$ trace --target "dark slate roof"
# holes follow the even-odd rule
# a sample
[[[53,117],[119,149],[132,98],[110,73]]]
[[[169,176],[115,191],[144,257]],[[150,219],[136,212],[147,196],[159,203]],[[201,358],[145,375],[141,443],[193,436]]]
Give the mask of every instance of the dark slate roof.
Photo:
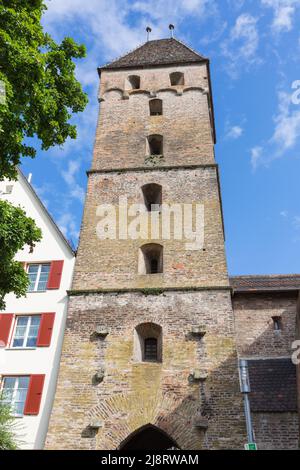
[[[171,38],[167,39],[153,40],[147,42],[133,51],[110,63],[100,68],[99,70],[108,69],[131,68],[162,65],[185,63],[193,63],[207,61],[207,59],[194,51],[175,38]]]
[[[296,367],[289,358],[283,359],[249,360],[248,363],[250,384],[251,388],[250,399],[251,411],[256,412],[297,412],[297,395],[296,372]]]
[[[240,276],[230,277],[230,282],[231,286],[235,292],[270,291],[300,290],[300,274],[292,274],[290,275],[268,275],[246,276]]]

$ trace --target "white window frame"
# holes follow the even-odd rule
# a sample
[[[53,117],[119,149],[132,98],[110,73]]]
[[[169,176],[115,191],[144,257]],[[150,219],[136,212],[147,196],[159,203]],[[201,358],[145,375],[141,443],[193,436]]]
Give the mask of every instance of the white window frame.
[[[4,375],[3,377],[2,375],[1,386],[1,396],[5,389],[4,385],[5,379],[12,378],[16,379],[15,382],[15,386],[14,384],[12,399],[10,403],[12,408],[14,407],[15,399],[18,390],[19,380],[21,378],[28,378],[28,385],[26,395],[24,402],[24,404],[23,413],[21,414],[13,412],[12,411],[12,416],[17,417],[23,417],[24,415],[24,410],[27,398],[28,391],[29,387],[30,377],[29,375],[16,376],[12,375]],[[6,403],[5,400],[4,403]]]
[[[31,325],[32,318],[34,317],[38,317],[40,318],[40,322],[39,326],[40,328],[41,320],[41,314],[34,315],[29,314],[27,315],[17,315],[15,318],[15,322],[12,336],[10,344],[10,348],[13,349],[36,349],[37,346],[26,346]],[[23,339],[23,345],[21,346],[13,346],[14,341],[19,318],[23,318],[21,317],[27,317],[29,320],[26,327],[25,333]]]
[[[36,262],[37,263],[33,262],[34,263],[28,263],[26,269],[27,274],[29,274],[29,267],[33,265],[39,265],[36,278],[34,288],[33,290],[28,290],[28,293],[35,292],[44,292],[47,290],[47,286],[44,290],[37,290],[40,279],[42,267],[44,265],[48,265],[49,267],[49,273],[50,275],[51,263],[49,262],[42,263]],[[49,280],[49,277],[48,278]]]

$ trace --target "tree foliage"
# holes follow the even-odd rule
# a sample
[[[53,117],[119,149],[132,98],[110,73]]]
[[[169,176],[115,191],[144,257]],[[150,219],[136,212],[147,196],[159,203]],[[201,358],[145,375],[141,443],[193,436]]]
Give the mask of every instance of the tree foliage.
[[[72,38],[66,38],[58,45],[49,34],[44,33],[41,23],[42,14],[46,8],[44,0],[0,0],[0,80],[5,83],[6,99],[0,103],[0,179],[4,177],[16,177],[16,167],[19,163],[22,156],[34,157],[37,152],[24,138],[37,136],[41,141],[42,149],[46,150],[55,145],[62,145],[68,137],[76,139],[76,126],[68,122],[72,114],[83,111],[87,103],[87,98],[75,76],[75,66],[74,59],[79,59],[85,56],[85,47],[76,43]]]
[[[15,420],[11,414],[10,407],[2,402],[0,397],[0,450],[17,450],[17,445],[14,434]]]
[[[42,149],[46,150],[55,145],[62,145],[68,137],[76,139],[76,127],[69,122],[73,113],[83,111],[87,103],[87,98],[75,76],[75,60],[85,57],[85,47],[77,44],[72,38],[66,38],[58,45],[43,29],[41,20],[46,7],[44,0],[0,0],[0,86],[5,89],[5,99],[0,95],[0,181],[6,178],[17,179],[17,166],[23,157],[35,157],[36,151],[29,138],[36,137],[41,141]],[[32,248],[41,237],[41,233],[31,218],[27,218],[25,212],[19,208],[15,208],[5,201],[0,201],[0,310],[5,307],[4,298],[7,293],[14,292],[18,297],[25,294],[28,286],[28,278],[21,264],[14,260],[16,253],[26,245]]]
[[[36,225],[33,219],[27,217],[25,212],[21,208],[13,206],[5,201],[0,201],[0,292],[0,311],[5,308],[4,296],[12,291],[18,297],[25,295],[29,284],[28,277],[21,263],[14,260],[15,254],[25,246],[23,245],[28,245],[28,250],[33,250],[36,242],[40,241],[41,237],[41,230]]]

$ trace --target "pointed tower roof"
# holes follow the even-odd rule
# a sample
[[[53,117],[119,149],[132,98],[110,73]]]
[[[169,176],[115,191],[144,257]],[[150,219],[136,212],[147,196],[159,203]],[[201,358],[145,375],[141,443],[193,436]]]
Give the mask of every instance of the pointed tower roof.
[[[104,70],[128,68],[133,68],[154,66],[175,64],[207,62],[209,60],[193,50],[177,39],[173,38],[167,39],[153,40],[145,43],[129,53],[98,69],[99,71]]]

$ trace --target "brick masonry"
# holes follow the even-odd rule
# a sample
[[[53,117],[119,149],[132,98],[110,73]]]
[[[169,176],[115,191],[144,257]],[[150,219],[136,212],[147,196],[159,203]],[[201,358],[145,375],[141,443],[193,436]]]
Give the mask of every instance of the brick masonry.
[[[244,357],[290,357],[292,352],[292,344],[296,337],[296,306],[297,296],[293,293],[281,293],[261,294],[235,294],[233,301],[234,312],[237,335],[237,345],[239,354]],[[274,331],[273,317],[281,317],[282,327],[282,331]]]
[[[85,208],[75,271],[73,289],[128,288],[153,286],[157,287],[228,286],[228,279],[224,248],[224,242],[217,179],[216,168],[185,169],[142,171],[132,171],[124,173],[91,174],[89,178],[87,198]],[[118,208],[119,196],[127,196],[129,205],[135,203],[142,204],[143,198],[141,187],[145,184],[155,182],[161,185],[163,193],[163,202],[167,204],[177,203],[183,207],[183,203],[204,204],[204,250],[187,251],[185,245],[189,240],[174,240],[174,224],[171,222],[171,239],[163,241],[164,251],[164,275],[142,276],[138,275],[138,261],[139,247],[145,243],[161,241],[152,239],[124,240],[104,240],[97,237],[97,224],[101,219],[97,214],[97,207],[101,204],[113,203],[118,217]],[[149,219],[149,213],[145,212],[144,216]],[[129,217],[129,221],[134,219]]]
[[[289,357],[295,329],[295,298],[291,295],[244,296],[236,295],[232,303],[225,257],[221,204],[217,171],[214,158],[214,135],[208,65],[204,62],[195,64],[148,67],[135,70],[102,70],[99,97],[101,107],[96,134],[92,167],[89,178],[78,252],[70,301],[57,390],[46,445],[47,449],[116,449],[133,433],[149,423],[163,430],[183,449],[241,449],[247,441],[242,399],[238,376],[238,357]],[[205,228],[203,250],[186,251],[185,240],[140,239],[136,240],[100,240],[97,235],[97,207],[103,203],[113,205],[118,216],[118,198],[125,195],[130,203],[143,204],[142,186],[148,182],[162,185],[163,203],[199,203],[204,205]],[[297,448],[297,414],[260,414],[254,415],[254,425],[259,445],[263,448]],[[151,322],[162,327],[162,363],[137,362],[135,331],[139,324]],[[163,274],[138,275],[139,248],[146,242],[159,242],[163,247]],[[163,155],[159,158],[147,158],[147,135],[163,134]],[[149,116],[149,100],[156,97],[163,100],[163,116]],[[185,85],[170,87],[169,74],[174,71],[184,72]],[[139,90],[127,90],[126,79],[130,74],[138,74],[142,82]],[[273,334],[271,316],[281,314],[284,328],[281,334]],[[194,370],[207,375],[206,381],[196,381],[191,378]],[[206,334],[202,339],[191,334],[192,328],[200,326]],[[93,335],[97,327],[108,332],[107,336],[100,338]],[[96,384],[94,375],[100,370],[104,371],[104,380]],[[200,429],[195,426],[196,416],[208,425]],[[88,426],[96,420],[100,426],[97,431]]]
[[[221,448],[241,448],[245,439],[245,432],[242,403],[237,379],[237,357],[235,344],[230,292],[213,291],[209,292],[179,293],[170,292],[155,296],[136,293],[75,296],[71,298],[58,386],[47,443],[47,448],[114,449],[131,433],[142,426],[151,423],[166,431],[183,449]],[[134,362],[134,330],[139,323],[152,322],[161,325],[163,332],[163,361],[156,364]],[[94,436],[83,437],[92,417],[100,420],[104,427]],[[194,427],[193,420],[197,413],[208,419],[208,430],[205,432]],[[208,374],[207,380],[202,384],[191,380],[190,376],[196,368]],[[110,332],[105,339],[93,340],[93,333],[97,324]],[[100,367],[105,367],[105,377],[103,383],[93,385],[92,377]],[[192,327],[201,324],[206,333],[203,339],[195,337],[191,334]]]
[[[193,165],[209,163],[214,163],[214,149],[208,103],[208,78],[207,65],[198,65],[171,67],[158,67],[135,71],[108,71],[102,72],[100,91],[101,109],[97,128],[92,169],[130,168],[144,166],[147,153],[146,146],[146,139],[148,135],[157,134],[163,135],[164,139],[163,159],[159,162],[159,166],[182,165]],[[149,116],[149,100],[154,97],[163,100],[163,116]],[[141,78],[141,89],[130,91],[126,90],[125,81],[129,74],[137,73]],[[175,71],[182,71],[185,75],[185,86],[170,87],[169,74]]]
[[[274,293],[246,293],[235,294],[233,298],[233,305],[238,353],[240,358],[257,359],[291,357],[293,343],[297,337],[296,327],[297,307],[297,293],[272,292]],[[270,413],[257,412],[252,414],[254,432],[259,449],[297,449],[299,445],[299,424],[298,413],[293,412],[285,413],[280,412]],[[274,331],[273,317],[281,317],[282,331]]]

